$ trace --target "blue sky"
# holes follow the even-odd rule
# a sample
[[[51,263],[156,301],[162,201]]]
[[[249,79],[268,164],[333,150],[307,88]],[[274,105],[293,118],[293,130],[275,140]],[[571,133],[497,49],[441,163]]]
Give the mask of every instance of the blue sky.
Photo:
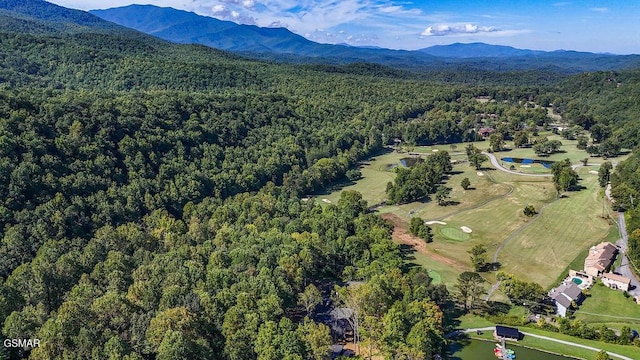
[[[55,4],[85,10],[123,6],[134,3],[171,7],[236,22],[264,26],[283,26],[314,41],[330,43],[345,43],[356,46],[377,46],[395,49],[417,49],[434,45],[461,42],[481,42],[532,49],[551,50],[561,49],[622,54],[640,54],[640,0],[592,0],[520,1],[516,0],[468,1],[445,1],[427,0],[417,1],[353,0],[164,0],[52,0]]]

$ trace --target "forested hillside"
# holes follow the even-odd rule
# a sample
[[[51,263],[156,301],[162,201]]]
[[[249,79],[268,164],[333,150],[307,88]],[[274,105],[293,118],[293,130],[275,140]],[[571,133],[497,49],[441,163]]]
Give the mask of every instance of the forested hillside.
[[[21,32],[0,32],[1,87],[0,94],[0,236],[0,313],[4,338],[41,338],[42,346],[33,350],[4,350],[3,355],[39,358],[101,358],[324,359],[328,355],[329,329],[324,325],[302,320],[305,314],[298,298],[310,284],[329,286],[350,280],[370,280],[358,290],[368,297],[366,314],[382,321],[389,309],[413,309],[405,332],[394,332],[394,340],[379,346],[387,352],[442,353],[442,314],[437,305],[446,302],[446,289],[432,286],[424,273],[401,273],[402,258],[390,238],[390,226],[367,211],[358,194],[349,194],[338,204],[322,208],[299,197],[338,178],[359,159],[383,147],[382,128],[425,111],[435,101],[450,101],[459,96],[459,89],[365,74],[333,74],[308,67],[280,66],[248,61],[204,47],[173,45],[131,32],[62,31],[47,22],[5,17],[7,24],[22,24]],[[396,290],[378,297],[382,281]]]

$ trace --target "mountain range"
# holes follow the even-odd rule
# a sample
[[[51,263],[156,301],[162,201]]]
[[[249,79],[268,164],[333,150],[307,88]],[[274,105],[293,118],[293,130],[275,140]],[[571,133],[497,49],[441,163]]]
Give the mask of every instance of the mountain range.
[[[201,44],[219,49],[236,52],[247,56],[278,61],[299,62],[323,62],[332,63],[373,62],[391,66],[407,68],[452,68],[460,66],[484,70],[503,71],[541,69],[567,73],[600,70],[609,70],[640,66],[640,56],[636,55],[623,56],[559,50],[550,52],[535,50],[518,49],[507,46],[490,45],[482,43],[460,44],[437,46],[411,51],[356,47],[345,45],[322,44],[311,41],[284,28],[264,28],[252,25],[242,25],[171,8],[165,8],[148,5],[131,5],[123,7],[101,10],[93,10],[89,12],[103,19],[173,42]]]
[[[640,67],[640,55],[613,55],[559,50],[550,52],[476,43],[436,46],[412,51],[315,43],[284,28],[265,28],[252,25],[244,25],[200,15],[185,11],[148,5],[133,5],[103,10],[84,11],[69,9],[40,0],[3,0],[0,4],[0,27],[13,31],[46,32],[53,29],[69,32],[78,32],[88,28],[95,32],[114,31],[136,37],[134,30],[165,40],[182,44],[198,44],[239,54],[247,57],[280,62],[326,64],[374,63],[406,70],[431,71],[455,71],[459,69],[499,72],[505,71],[540,70],[553,73],[567,74],[600,70],[614,70]]]

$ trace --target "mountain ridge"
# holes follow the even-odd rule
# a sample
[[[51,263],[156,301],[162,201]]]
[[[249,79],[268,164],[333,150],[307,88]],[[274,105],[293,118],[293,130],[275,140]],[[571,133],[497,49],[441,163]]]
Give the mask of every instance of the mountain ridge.
[[[171,8],[163,8],[152,5],[130,5],[123,7],[90,11],[93,15],[176,43],[196,43],[220,49],[239,53],[245,56],[266,60],[284,62],[345,64],[356,62],[371,62],[408,69],[448,69],[462,66],[491,71],[545,70],[553,68],[562,73],[577,73],[586,71],[607,70],[640,67],[640,55],[628,55],[599,54],[566,50],[551,51],[520,49],[509,46],[480,43],[458,43],[447,45],[439,45],[416,50],[395,50],[376,47],[359,47],[340,44],[324,44],[311,41],[285,28],[265,28],[252,25],[244,25]]]

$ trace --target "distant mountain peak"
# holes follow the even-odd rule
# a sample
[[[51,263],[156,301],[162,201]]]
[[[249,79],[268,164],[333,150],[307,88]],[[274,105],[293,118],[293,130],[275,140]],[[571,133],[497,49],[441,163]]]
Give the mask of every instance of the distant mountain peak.
[[[523,49],[518,49],[511,46],[499,45],[494,45],[478,42],[471,43],[455,43],[447,45],[438,45],[418,50],[418,51],[435,56],[441,57],[464,58],[498,58],[519,56],[536,55],[544,54],[544,51]]]

